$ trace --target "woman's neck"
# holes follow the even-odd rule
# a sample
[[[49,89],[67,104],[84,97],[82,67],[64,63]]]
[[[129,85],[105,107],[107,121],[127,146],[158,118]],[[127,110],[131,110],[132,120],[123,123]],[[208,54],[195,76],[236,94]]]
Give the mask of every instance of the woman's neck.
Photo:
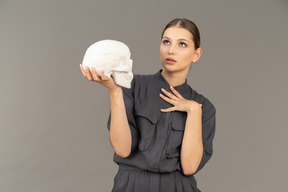
[[[188,71],[187,72],[185,71],[173,72],[169,72],[164,69],[163,69],[161,73],[162,75],[169,84],[170,86],[175,87],[184,83],[185,83]]]

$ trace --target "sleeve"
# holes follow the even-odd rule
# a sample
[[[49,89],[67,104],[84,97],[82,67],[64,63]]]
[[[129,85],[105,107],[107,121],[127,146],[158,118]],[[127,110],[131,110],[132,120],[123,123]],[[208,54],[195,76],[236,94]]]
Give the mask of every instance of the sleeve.
[[[131,83],[131,88],[126,88],[122,87],[124,103],[125,105],[126,113],[128,121],[130,127],[132,140],[131,149],[131,154],[134,152],[138,145],[138,134],[136,124],[134,109],[134,95],[135,81],[135,77],[134,77]],[[108,130],[110,131],[111,113],[111,111],[110,111],[108,120],[107,125]]]
[[[207,100],[206,106],[207,110],[203,111],[202,120],[202,130],[203,150],[203,155],[200,163],[195,173],[194,174],[201,170],[211,157],[213,153],[213,141],[215,133],[216,121],[216,110],[212,103],[211,103],[208,101]]]

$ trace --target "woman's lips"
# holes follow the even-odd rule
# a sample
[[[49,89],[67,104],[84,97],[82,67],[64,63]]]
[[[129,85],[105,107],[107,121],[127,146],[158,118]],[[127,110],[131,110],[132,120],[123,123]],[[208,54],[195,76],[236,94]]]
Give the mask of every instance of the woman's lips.
[[[177,61],[172,58],[168,58],[165,60],[167,64],[173,64]]]

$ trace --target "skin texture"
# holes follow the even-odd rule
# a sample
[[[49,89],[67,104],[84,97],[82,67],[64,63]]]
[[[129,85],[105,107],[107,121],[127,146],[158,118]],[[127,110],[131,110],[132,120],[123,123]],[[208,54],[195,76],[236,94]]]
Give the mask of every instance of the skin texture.
[[[191,62],[196,62],[199,60],[202,53],[202,48],[195,49],[194,43],[192,39],[192,34],[187,30],[183,28],[175,27],[171,27],[166,29],[163,35],[160,46],[160,57],[163,68],[162,74],[171,86],[176,86],[184,83],[188,73],[190,66]],[[173,59],[176,61],[174,64],[170,64],[165,60],[169,58]]]
[[[181,151],[181,163],[184,175],[189,175],[195,173],[200,163],[203,154],[202,133],[202,113],[201,104],[194,101],[183,98],[173,87],[184,83],[186,79],[191,63],[198,61],[202,53],[202,48],[195,49],[194,43],[192,39],[192,35],[188,30],[177,27],[170,27],[164,32],[160,47],[160,56],[163,67],[162,75],[170,85],[172,93],[169,93],[167,90],[161,89],[163,94],[159,95],[162,99],[169,103],[173,104],[173,107],[166,109],[161,109],[162,112],[181,111],[187,112],[187,117]],[[111,107],[110,141],[117,155],[125,158],[129,156],[131,152],[131,148],[132,140],[131,133],[127,118],[123,97],[123,93],[121,87],[116,84],[111,76],[110,78],[105,77],[103,70],[100,76],[98,76],[94,67],[91,72],[87,66],[85,70],[80,63],[81,71],[84,77],[91,81],[95,81],[108,89],[110,93]]]

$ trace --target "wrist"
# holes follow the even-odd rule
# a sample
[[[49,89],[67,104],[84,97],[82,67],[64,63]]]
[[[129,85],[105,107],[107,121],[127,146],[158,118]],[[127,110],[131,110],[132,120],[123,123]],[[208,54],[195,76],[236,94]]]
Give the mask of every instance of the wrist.
[[[122,87],[118,86],[116,87],[115,87],[111,89],[109,89],[110,94],[111,96],[114,95],[118,95],[122,93]]]
[[[198,113],[202,112],[202,106],[200,104],[193,102],[192,104],[188,106],[187,111],[187,113]]]

